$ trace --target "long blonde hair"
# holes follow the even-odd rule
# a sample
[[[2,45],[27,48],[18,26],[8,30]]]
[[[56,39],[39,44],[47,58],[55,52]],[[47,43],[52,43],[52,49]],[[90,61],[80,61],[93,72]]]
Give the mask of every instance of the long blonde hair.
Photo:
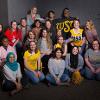
[[[46,30],[47,34],[46,39],[48,48],[51,49],[52,47],[52,41],[48,32],[46,28],[43,28],[41,31],[41,37],[43,37],[43,31]]]
[[[94,30],[95,28],[93,21],[90,19],[86,21],[88,22],[90,26],[90,30]]]

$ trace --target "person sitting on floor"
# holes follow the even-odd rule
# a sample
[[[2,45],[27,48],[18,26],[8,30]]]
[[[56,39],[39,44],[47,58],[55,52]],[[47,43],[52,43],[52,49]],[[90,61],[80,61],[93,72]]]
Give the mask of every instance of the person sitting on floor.
[[[79,53],[78,47],[74,46],[72,47],[72,51],[69,55],[68,53],[65,59],[66,65],[66,70],[67,68],[71,77],[72,82],[75,84],[80,84],[80,82],[81,82],[83,78],[81,76],[80,72],[83,67],[84,63],[83,57],[82,57]]]
[[[3,65],[4,65],[6,61],[6,57],[9,52],[13,52],[15,55],[16,60],[17,58],[16,50],[7,43],[9,42],[7,37],[3,36],[1,41],[2,41],[0,48],[0,80],[2,83],[3,77],[3,73],[2,68],[3,70]]]
[[[69,85],[66,83],[70,81],[70,80],[69,76],[66,74],[64,74],[65,66],[65,62],[62,57],[63,52],[61,48],[56,48],[54,52],[54,57],[50,58],[48,64],[49,74],[46,75],[46,79],[51,83],[58,85],[64,85],[62,84]]]
[[[29,44],[29,48],[24,54],[24,58],[25,72],[26,76],[33,82],[31,83],[36,83],[36,84],[43,80],[45,78],[43,73],[41,69],[42,65],[41,67],[41,57],[40,52],[37,48],[36,43],[35,41],[31,41]]]
[[[8,91],[9,93],[9,90],[11,95],[12,95],[20,91],[22,88],[21,80],[22,76],[20,68],[20,65],[16,60],[15,56],[13,52],[9,52],[6,58],[6,62],[4,66],[3,67],[4,79],[2,85],[2,87],[4,91]]]
[[[92,48],[88,49],[85,54],[85,64],[86,62],[85,71],[85,77],[88,79],[95,79],[100,81],[100,44],[98,40],[94,40],[92,43]]]

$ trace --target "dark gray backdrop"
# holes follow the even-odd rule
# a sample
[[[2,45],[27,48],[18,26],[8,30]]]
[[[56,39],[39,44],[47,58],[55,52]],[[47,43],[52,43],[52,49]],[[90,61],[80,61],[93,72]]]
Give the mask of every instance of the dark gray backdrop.
[[[81,24],[84,24],[87,19],[91,18],[94,22],[98,32],[99,36],[100,36],[100,9],[99,4],[100,6],[100,0],[0,0],[0,22],[4,24],[5,25],[6,25],[12,21],[10,20],[16,19],[18,21],[21,19],[19,18],[26,16],[27,11],[34,5],[37,5],[39,12],[42,15],[40,16],[44,16],[48,10],[52,10],[51,9],[55,11],[56,12],[56,16],[59,17],[60,17],[62,10],[66,7],[67,7],[71,10],[72,16],[76,16],[80,18],[81,22]]]

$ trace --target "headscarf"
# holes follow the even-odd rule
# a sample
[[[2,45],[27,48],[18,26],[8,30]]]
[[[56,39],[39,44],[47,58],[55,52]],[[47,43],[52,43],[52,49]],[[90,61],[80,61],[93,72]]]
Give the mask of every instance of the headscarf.
[[[6,58],[6,64],[12,71],[16,71],[18,69],[18,65],[16,60],[15,59],[13,63],[12,64],[9,60],[11,55],[15,56],[13,52],[9,52]]]
[[[77,68],[78,64],[78,54],[74,55],[71,51],[70,58],[70,65],[71,63],[70,67],[73,68]],[[72,49],[72,51],[74,47],[76,47],[75,45]]]

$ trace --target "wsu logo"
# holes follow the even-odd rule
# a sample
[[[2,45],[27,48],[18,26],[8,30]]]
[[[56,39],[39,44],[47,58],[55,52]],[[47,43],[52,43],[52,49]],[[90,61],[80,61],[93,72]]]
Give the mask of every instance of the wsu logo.
[[[63,30],[63,32],[67,32],[66,33],[70,31],[70,27],[72,26],[73,21],[70,21],[66,20],[68,21],[64,21],[62,22],[56,23],[56,29],[59,30]]]

